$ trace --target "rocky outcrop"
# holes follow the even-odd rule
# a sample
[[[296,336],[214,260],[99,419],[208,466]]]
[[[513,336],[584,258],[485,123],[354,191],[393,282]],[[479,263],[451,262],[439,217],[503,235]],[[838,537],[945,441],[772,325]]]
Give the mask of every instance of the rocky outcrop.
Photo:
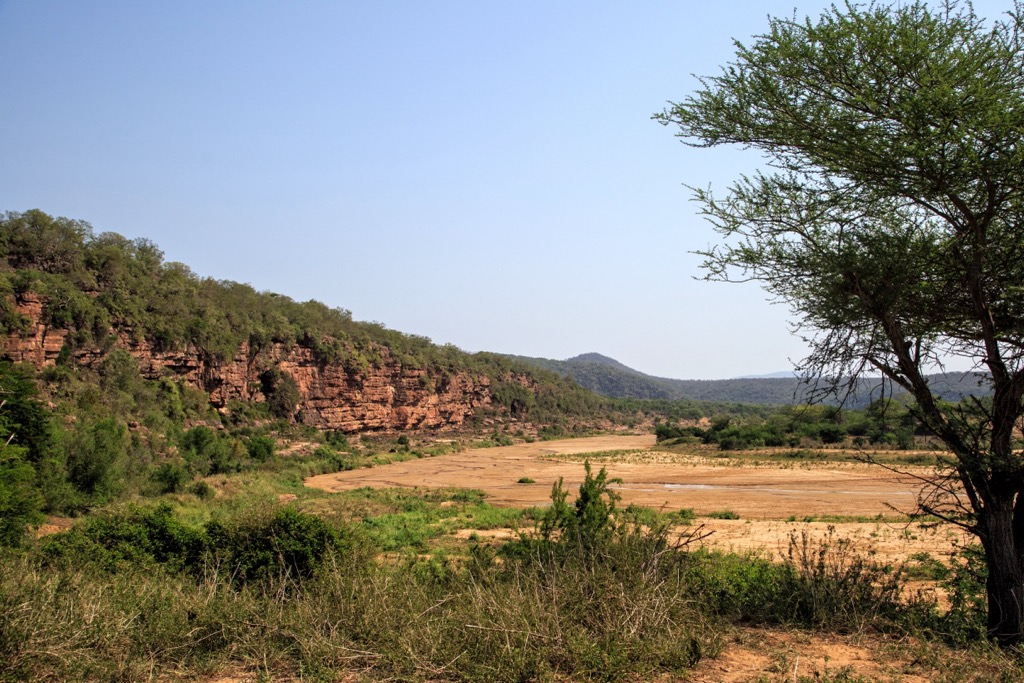
[[[67,330],[51,328],[44,322],[43,315],[44,300],[29,292],[16,300],[15,310],[26,319],[25,331],[20,334],[16,333],[9,336],[3,355],[13,362],[26,362],[40,368],[55,364],[68,334]]]
[[[294,378],[301,396],[295,415],[296,420],[321,429],[354,432],[375,430],[454,429],[495,403],[488,376],[457,372],[431,376],[425,369],[404,367],[385,347],[376,349],[379,361],[362,368],[350,368],[341,363],[321,364],[310,349],[300,345],[286,346],[278,344],[255,352],[244,343],[232,359],[222,362],[190,346],[174,350],[158,350],[147,342],[135,339],[130,330],[120,329],[112,348],[124,348],[136,359],[143,377],[154,379],[165,376],[181,380],[208,393],[212,404],[223,411],[233,402],[265,401],[260,375],[272,366]],[[9,334],[2,355],[11,361],[31,363],[39,369],[56,364],[69,332],[46,325],[43,315],[43,300],[29,292],[16,301],[17,311],[29,321],[24,332]],[[75,363],[95,367],[110,351],[93,348],[74,351]]]

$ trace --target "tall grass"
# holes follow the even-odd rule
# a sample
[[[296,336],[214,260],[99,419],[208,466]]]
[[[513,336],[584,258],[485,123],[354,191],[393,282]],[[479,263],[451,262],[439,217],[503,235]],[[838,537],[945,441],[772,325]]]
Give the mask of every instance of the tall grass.
[[[300,590],[288,590],[289,576],[238,589],[230,577],[211,567],[198,582],[183,574],[148,571],[103,572],[99,569],[46,568],[26,557],[5,561],[0,582],[0,657],[5,663],[3,680],[148,680],[158,672],[194,675],[225,668],[261,669],[329,678],[329,672],[363,670],[379,678],[512,681],[544,679],[548,675],[572,675],[580,680],[623,680],[631,676],[683,670],[717,647],[717,636],[708,619],[696,610],[680,571],[626,547],[611,553],[599,565],[497,562],[484,551],[461,567],[430,568],[423,562],[353,566],[337,555]]]
[[[825,539],[813,542],[806,532],[791,535],[787,552],[780,563],[755,554],[739,555],[708,552],[690,553],[689,580],[704,602],[704,609],[729,619],[749,623],[786,625],[842,632],[856,632],[871,628],[883,631],[919,632],[937,621],[935,601],[915,595],[907,596],[901,568],[880,564],[853,550],[849,541],[835,536],[833,528]]]
[[[843,540],[830,537],[819,544],[795,535],[782,563],[755,556],[717,554],[671,543],[667,516],[620,508],[607,476],[589,470],[573,504],[556,485],[551,506],[538,514],[536,531],[499,546],[471,544],[460,554],[426,556],[414,541],[410,552],[381,554],[380,540],[353,521],[325,530],[326,517],[271,509],[190,528],[163,508],[115,512],[45,545],[51,550],[0,556],[0,680],[144,680],[209,676],[226,670],[329,681],[344,673],[362,673],[375,680],[486,681],[572,680],[577,681],[645,680],[683,672],[720,649],[721,635],[729,623],[780,624],[843,632],[869,629],[925,632],[938,621],[932,604],[904,599],[900,573],[854,554]],[[391,491],[366,494],[367,512],[405,513],[408,524],[435,524],[483,505],[477,493],[447,491],[415,495]],[[128,553],[126,542],[146,552]]]

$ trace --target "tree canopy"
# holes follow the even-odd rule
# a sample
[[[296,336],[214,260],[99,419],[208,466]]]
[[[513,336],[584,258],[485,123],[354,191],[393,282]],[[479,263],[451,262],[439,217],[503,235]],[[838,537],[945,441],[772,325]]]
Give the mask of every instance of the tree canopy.
[[[878,371],[914,396],[917,415],[952,451],[948,479],[937,480],[921,499],[922,507],[976,533],[985,548],[988,566],[989,629],[1001,642],[1018,642],[1024,617],[1024,460],[1015,439],[1024,411],[1024,49],[1021,4],[993,23],[978,17],[970,5],[949,1],[937,9],[921,2],[904,5],[846,3],[815,19],[775,18],[750,46],[736,42],[736,58],[717,75],[702,79],[698,91],[654,116],[692,146],[740,145],[762,152],[765,169],[739,178],[722,196],[697,188],[694,195],[724,241],[703,253],[708,279],[757,281],[778,300],[787,303],[811,350],[802,368],[807,375],[826,379],[822,390],[840,392],[867,370]],[[926,376],[953,359],[965,359],[991,383],[992,398],[954,407],[938,401]]]

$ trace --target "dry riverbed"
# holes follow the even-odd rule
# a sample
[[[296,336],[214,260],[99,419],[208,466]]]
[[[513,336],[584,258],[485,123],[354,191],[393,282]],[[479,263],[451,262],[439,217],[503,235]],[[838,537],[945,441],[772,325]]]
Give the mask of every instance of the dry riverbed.
[[[623,480],[615,486],[626,505],[631,503],[664,510],[692,508],[711,535],[703,543],[722,549],[757,550],[772,554],[784,553],[793,534],[823,538],[831,532],[883,561],[899,561],[924,552],[943,560],[960,535],[948,528],[894,521],[901,511],[913,511],[919,484],[913,476],[899,475],[877,466],[860,463],[789,462],[752,464],[730,459],[659,453],[652,435],[604,436],[529,443],[467,451],[312,477],[304,482],[310,487],[336,492],[363,487],[463,487],[483,490],[492,504],[517,507],[542,506],[549,502],[552,483],[563,477],[567,489],[574,491],[585,474],[581,459],[590,455],[595,468],[606,466],[610,476]],[[733,511],[740,519],[715,519],[707,516]],[[835,521],[809,521],[824,517]],[[534,483],[517,483],[526,478]]]

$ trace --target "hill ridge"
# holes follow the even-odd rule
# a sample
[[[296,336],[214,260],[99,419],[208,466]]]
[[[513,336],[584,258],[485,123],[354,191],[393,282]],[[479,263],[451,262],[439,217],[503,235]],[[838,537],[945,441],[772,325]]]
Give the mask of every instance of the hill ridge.
[[[803,402],[811,399],[812,384],[795,374],[788,377],[743,377],[728,379],[677,379],[653,376],[631,368],[612,358],[596,352],[589,352],[564,360],[517,356],[511,358],[570,377],[582,387],[611,398],[626,398],[709,401],[723,403],[745,403],[767,405],[783,405]],[[958,372],[929,375],[941,398],[956,401],[969,392],[978,393],[979,374],[967,372]],[[862,379],[858,391],[847,400],[845,406],[853,408],[863,407],[882,394],[881,380],[872,378]],[[903,394],[901,389],[891,393],[898,397]]]
[[[197,276],[184,264],[165,261],[159,247],[145,239],[131,240],[113,232],[95,233],[89,223],[33,211],[0,213],[0,358],[64,376],[86,373],[92,382],[119,366],[127,376],[199,390],[222,416],[260,403],[276,418],[328,431],[356,432],[379,430],[450,429],[493,420],[567,422],[602,411],[608,401],[557,375],[486,352],[471,354],[451,345],[437,345],[425,337],[397,332],[380,324],[352,320],[351,312],[312,300],[300,303],[284,295],[257,291],[248,284]]]

